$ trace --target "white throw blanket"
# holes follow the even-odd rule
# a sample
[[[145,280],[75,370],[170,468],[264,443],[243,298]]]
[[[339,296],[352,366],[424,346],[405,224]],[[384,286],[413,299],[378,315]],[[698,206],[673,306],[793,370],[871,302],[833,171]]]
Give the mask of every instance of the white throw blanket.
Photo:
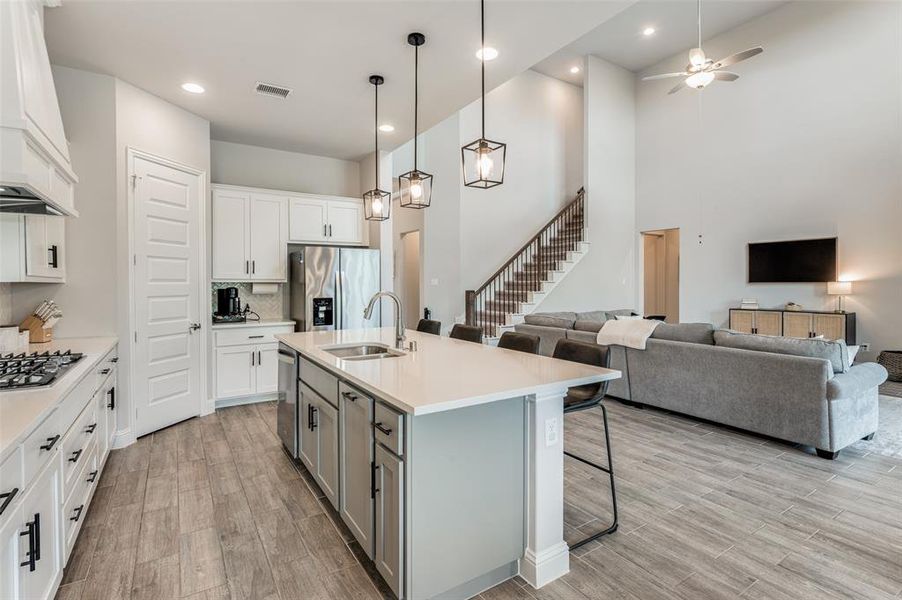
[[[641,319],[629,319],[623,320],[615,319],[606,321],[597,335],[597,345],[616,345],[645,350],[647,340],[662,321]]]

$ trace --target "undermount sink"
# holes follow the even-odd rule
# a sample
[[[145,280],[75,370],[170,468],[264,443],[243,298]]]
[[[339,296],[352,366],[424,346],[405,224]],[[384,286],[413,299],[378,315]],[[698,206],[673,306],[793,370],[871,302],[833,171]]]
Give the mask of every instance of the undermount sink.
[[[322,350],[344,360],[369,360],[396,357],[404,354],[402,351],[392,348],[387,345],[378,343],[361,343],[357,344],[344,344],[320,347]]]

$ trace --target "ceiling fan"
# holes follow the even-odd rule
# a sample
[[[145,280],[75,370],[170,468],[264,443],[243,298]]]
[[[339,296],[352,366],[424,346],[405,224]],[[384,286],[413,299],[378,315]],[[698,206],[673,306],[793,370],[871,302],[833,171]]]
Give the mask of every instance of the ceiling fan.
[[[677,77],[686,78],[667,93],[672,94],[679,91],[685,87],[700,89],[704,88],[715,80],[730,82],[739,78],[738,74],[723,69],[764,52],[762,47],[755,47],[733,54],[718,61],[714,61],[708,58],[701,47],[701,0],[697,1],[698,46],[689,51],[689,63],[683,72],[665,73],[644,77],[642,81],[656,80]]]

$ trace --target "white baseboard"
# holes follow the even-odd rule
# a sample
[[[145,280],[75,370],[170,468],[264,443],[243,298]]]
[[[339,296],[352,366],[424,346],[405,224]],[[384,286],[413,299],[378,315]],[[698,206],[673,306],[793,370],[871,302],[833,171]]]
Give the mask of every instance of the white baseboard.
[[[519,561],[519,575],[534,588],[538,589],[569,572],[569,548],[564,541],[543,551],[537,557],[528,547],[523,557]]]
[[[278,400],[278,393],[273,393],[271,394],[231,398],[219,399],[215,400],[215,409],[219,409],[234,406],[273,401]]]
[[[130,428],[123,430],[117,431],[114,437],[111,445],[111,449],[119,449],[130,445],[136,442],[136,437]]]

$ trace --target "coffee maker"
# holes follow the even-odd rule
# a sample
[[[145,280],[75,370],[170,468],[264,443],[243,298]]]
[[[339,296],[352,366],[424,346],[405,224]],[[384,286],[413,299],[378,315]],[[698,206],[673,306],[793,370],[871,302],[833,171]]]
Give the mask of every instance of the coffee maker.
[[[244,322],[246,318],[241,309],[241,302],[238,293],[238,287],[225,287],[217,290],[217,295],[216,310],[213,316],[213,323],[234,322]]]

